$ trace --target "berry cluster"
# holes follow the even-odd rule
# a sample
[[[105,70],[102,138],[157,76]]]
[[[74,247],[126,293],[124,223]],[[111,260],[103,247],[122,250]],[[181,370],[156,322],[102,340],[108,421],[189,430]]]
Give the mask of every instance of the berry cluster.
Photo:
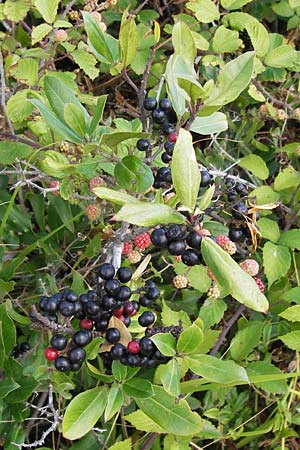
[[[16,344],[12,351],[11,356],[15,358],[20,358],[18,357],[24,356],[22,355],[30,350],[30,346],[29,342],[25,341],[20,344]]]

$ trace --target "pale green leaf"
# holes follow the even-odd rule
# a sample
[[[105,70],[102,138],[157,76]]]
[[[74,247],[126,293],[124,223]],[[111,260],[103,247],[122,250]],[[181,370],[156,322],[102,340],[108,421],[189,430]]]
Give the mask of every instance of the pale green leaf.
[[[110,449],[108,450],[132,450],[132,442],[131,438],[129,438],[122,441],[117,442],[108,448]]]
[[[93,189],[93,193],[98,197],[112,202],[118,204],[123,205],[127,204],[134,203],[140,204],[141,202],[136,198],[125,193],[107,188],[103,187],[97,187]]]
[[[7,115],[12,122],[21,122],[25,119],[31,114],[35,107],[27,100],[28,89],[24,89],[9,97],[7,104]]]
[[[251,172],[260,179],[263,180],[267,179],[269,175],[269,170],[265,162],[260,156],[252,154],[250,154],[240,159],[239,164],[241,167],[245,168]]]
[[[16,66],[11,69],[11,74],[19,81],[29,86],[35,85],[37,83],[38,79],[38,63],[36,59],[30,58],[24,58],[19,60]]]
[[[82,49],[77,49],[72,52],[71,53],[72,58],[73,56],[75,62],[88,76],[91,80],[94,80],[99,74],[99,69],[95,67],[97,63],[97,61],[93,55]]]
[[[189,354],[196,353],[201,345],[203,338],[203,333],[199,326],[194,322],[191,326],[185,329],[180,335],[177,344],[177,349],[180,353],[185,354]]]
[[[293,249],[295,249],[300,250],[300,230],[298,229],[293,229],[285,232],[280,236],[279,243],[281,245],[285,245]]]
[[[235,10],[233,9],[238,9],[245,5],[249,3],[254,0],[221,0],[221,4],[224,9]]]
[[[227,308],[226,304],[223,300],[210,298],[208,297],[205,301],[201,307],[199,311],[199,318],[202,320],[205,327],[207,329],[216,324],[222,319]],[[206,338],[207,332],[204,333],[204,338]]]
[[[220,112],[216,112],[208,116],[202,117],[196,117],[192,124],[190,129],[194,132],[203,135],[210,135],[214,133],[219,133],[228,129],[228,124],[227,119],[225,114]]]
[[[266,276],[268,280],[269,287],[276,281],[285,276],[288,271],[290,267],[291,261],[291,257],[290,252],[288,248],[284,246],[275,244],[271,242],[267,242],[263,248],[263,261],[264,269]]]
[[[257,221],[257,224],[259,228],[261,234],[263,238],[267,239],[275,243],[277,242],[280,237],[280,230],[278,225],[276,221],[266,218],[263,217]]]
[[[277,68],[288,68],[292,66],[297,58],[297,51],[289,45],[285,44],[275,48],[269,52],[267,54],[264,60],[264,63],[269,66]]]
[[[282,375],[280,369],[265,361],[253,361],[248,365],[247,370],[248,375],[250,379],[259,376],[264,375],[268,375],[272,378],[272,375]],[[287,394],[288,388],[286,380],[281,380],[277,380],[261,382],[253,382],[254,385],[260,389],[262,389],[267,392],[273,394]]]
[[[157,371],[160,380],[164,388],[167,393],[173,396],[178,396],[180,393],[180,380],[179,367],[176,358],[172,358],[167,364],[160,365]]]
[[[297,171],[291,166],[283,169],[276,177],[274,183],[274,190],[279,191],[293,187],[294,188],[296,188],[300,183],[300,172]]]
[[[127,380],[123,385],[123,389],[126,395],[133,398],[137,399],[142,398],[149,398],[154,395],[153,394],[153,386],[149,380],[143,379],[135,377],[134,378]]]
[[[45,23],[43,23],[39,25],[34,27],[31,34],[32,44],[33,45],[40,41],[47,35],[48,35],[52,28],[49,24]]]
[[[255,20],[250,22],[246,24],[246,29],[248,33],[251,40],[253,46],[258,56],[263,57],[268,51],[270,43],[269,35],[267,30],[266,29],[263,24]]]
[[[133,425],[136,429],[144,431],[149,433],[154,432],[160,433],[161,434],[165,433],[165,431],[157,422],[153,420],[141,410],[138,410],[124,417],[124,419]]]
[[[207,188],[200,198],[198,205],[197,205],[200,211],[205,211],[209,206],[213,198],[215,191],[216,185],[214,184]]]
[[[287,347],[293,350],[300,351],[300,332],[298,329],[297,331],[293,331],[279,337]]]
[[[176,353],[176,341],[173,335],[169,333],[156,333],[155,335],[151,336],[151,340],[152,340],[163,355],[168,356],[174,356]]]
[[[199,22],[204,23],[209,23],[220,18],[220,14],[218,9],[217,7],[212,0],[196,0],[192,2],[188,2],[186,5],[187,8],[195,13],[195,15]]]
[[[123,393],[118,384],[114,383],[114,384],[110,386],[109,391],[107,398],[107,403],[104,414],[104,421],[106,422],[110,420],[120,409],[123,403],[124,399]]]
[[[162,321],[164,326],[170,326],[175,324],[175,325],[179,324],[179,320],[180,322],[181,320],[183,327],[188,327],[191,323],[190,319],[188,315],[185,311],[181,310],[182,311],[173,311],[163,300],[162,314],[161,312]]]
[[[190,268],[188,274],[188,278],[191,286],[196,290],[200,292],[207,292],[211,285],[211,280],[208,275],[207,273],[207,269],[205,266],[201,265],[197,265]]]
[[[294,305],[279,313],[279,316],[289,321],[294,322],[300,322],[300,305]]]
[[[262,186],[255,189],[251,192],[251,197],[255,197],[256,199],[256,204],[258,205],[262,205],[270,203],[276,202],[280,199],[280,195],[276,192],[269,186]]]
[[[34,0],[35,5],[39,12],[42,16],[45,21],[49,23],[53,23],[56,17],[57,13],[58,6],[60,2],[60,0]]]
[[[119,58],[122,63],[125,68],[132,63],[135,57],[137,52],[138,42],[138,38],[137,29],[135,21],[133,17],[128,16],[128,18],[123,18],[121,24],[119,36]]]
[[[7,19],[16,22],[21,20],[24,19],[28,12],[30,8],[30,3],[26,0],[6,0],[4,4],[4,8],[3,12]]]
[[[173,26],[172,35],[172,42],[174,49],[175,55],[179,55],[183,57],[189,64],[194,64],[194,60],[196,56],[196,47],[194,39],[191,31],[188,26],[185,22],[179,21]]]
[[[152,226],[160,224],[176,223],[180,224],[185,222],[185,217],[180,214],[167,205],[142,202],[134,204],[125,204],[118,213],[114,216],[114,220],[121,221],[126,221],[132,224],[142,226]]]
[[[217,53],[223,53],[236,51],[242,44],[242,40],[239,38],[239,34],[237,31],[231,30],[222,25],[217,28],[217,29],[214,35],[212,44],[213,46],[213,51]]]

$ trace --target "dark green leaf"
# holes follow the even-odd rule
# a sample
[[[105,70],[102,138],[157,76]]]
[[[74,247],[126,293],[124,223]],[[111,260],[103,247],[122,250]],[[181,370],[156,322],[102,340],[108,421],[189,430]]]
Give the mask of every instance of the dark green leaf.
[[[101,62],[109,64],[113,64],[117,61],[118,57],[118,40],[117,40],[107,33],[102,32],[96,19],[91,13],[83,12],[84,25],[88,36],[90,46],[92,50],[95,55]]]
[[[98,97],[97,103],[93,117],[88,130],[88,135],[92,135],[96,129],[100,121],[101,123],[103,116],[103,114],[107,98],[107,95],[103,95]]]
[[[125,394],[132,398],[139,399],[149,398],[153,396],[153,385],[148,380],[135,377],[134,378],[126,381],[123,385],[123,389]]]
[[[151,170],[149,166],[142,162],[138,157],[131,155],[123,158],[121,162],[120,162],[115,165],[114,174],[116,180],[120,185],[121,187],[133,192],[138,192],[142,193],[152,186],[154,178]]]

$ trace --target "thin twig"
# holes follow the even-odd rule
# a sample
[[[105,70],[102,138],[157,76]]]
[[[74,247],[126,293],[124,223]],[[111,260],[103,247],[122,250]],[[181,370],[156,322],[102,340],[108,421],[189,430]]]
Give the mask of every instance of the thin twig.
[[[1,107],[4,115],[6,119],[7,124],[12,133],[14,134],[14,129],[12,124],[9,118],[7,117],[6,112],[6,92],[5,75],[3,62],[2,49],[0,49],[0,97]]]
[[[157,437],[158,433],[156,432],[152,432],[148,438],[145,442],[140,448],[140,450],[146,450],[151,447],[152,444],[156,437]]]

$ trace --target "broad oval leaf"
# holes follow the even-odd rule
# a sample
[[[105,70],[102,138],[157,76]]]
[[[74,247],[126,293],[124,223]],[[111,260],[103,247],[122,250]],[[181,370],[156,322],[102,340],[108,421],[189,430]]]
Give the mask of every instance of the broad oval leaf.
[[[94,194],[98,197],[112,202],[113,203],[119,204],[123,205],[132,203],[136,203],[140,204],[140,201],[134,197],[122,192],[117,191],[107,188],[101,187],[97,187],[93,189]]]
[[[190,129],[194,132],[203,135],[209,135],[213,133],[218,133],[227,130],[228,126],[227,118],[225,114],[220,112],[216,112],[208,116],[200,117],[196,117],[192,124]]]
[[[172,358],[167,364],[163,364],[159,366],[158,371],[158,375],[161,382],[166,392],[171,395],[176,396],[180,395],[180,375],[178,362],[176,358]]]
[[[261,312],[267,312],[269,305],[267,299],[259,289],[253,278],[244,271],[240,267],[220,246],[208,238],[203,238],[201,246],[202,250],[202,254],[207,265],[217,279],[221,286],[225,288],[230,295],[238,301],[251,309]]]
[[[143,193],[152,185],[154,180],[152,171],[149,166],[144,163],[137,157],[133,155],[130,155],[123,158],[120,162],[116,164],[114,172],[114,176],[121,187],[126,189],[130,191]]]
[[[171,170],[174,188],[178,197],[182,204],[192,210],[195,205],[200,185],[201,177],[193,146],[191,133],[181,128],[174,148]]]
[[[126,395],[133,398],[148,398],[152,396],[153,396],[153,386],[150,381],[136,377],[134,378],[126,381],[123,385],[123,389]]]
[[[157,333],[151,337],[151,339],[155,344],[162,354],[166,356],[174,356],[176,353],[176,341],[174,337],[169,333]]]
[[[265,162],[260,156],[252,154],[248,155],[247,155],[240,159],[239,164],[242,167],[247,169],[260,179],[263,180],[267,179],[269,176],[269,170]]]
[[[263,248],[263,263],[266,276],[270,287],[274,282],[278,280],[285,275],[288,271],[290,267],[291,263],[291,255],[289,250],[286,246],[280,245],[275,244],[271,242],[267,242]]]
[[[70,440],[79,439],[90,431],[102,415],[104,411],[107,401],[107,390],[103,387],[97,387],[81,393],[72,399],[66,410],[62,423],[62,431],[65,438]]]
[[[175,55],[181,55],[189,64],[193,65],[197,53],[194,39],[191,31],[186,23],[182,21],[178,21],[173,27],[172,34],[172,42],[174,49]]]
[[[92,14],[87,12],[83,12],[84,25],[87,35],[88,35],[89,45],[91,49],[97,58],[103,63],[112,64],[116,62],[118,58],[118,40],[113,37],[108,33],[102,32],[97,21]]]
[[[37,9],[45,21],[49,23],[53,23],[57,14],[58,5],[60,4],[59,0],[35,0],[35,5]]]
[[[152,226],[160,224],[164,224],[173,223],[180,224],[185,222],[185,217],[179,213],[175,211],[170,207],[166,205],[152,203],[140,202],[135,204],[125,204],[118,213],[114,216],[114,220],[121,221],[125,221],[129,223],[141,226]]]
[[[199,326],[195,323],[193,323],[193,324],[182,332],[179,337],[177,344],[177,349],[180,353],[187,354],[196,353],[199,348],[203,339],[203,333]]]

